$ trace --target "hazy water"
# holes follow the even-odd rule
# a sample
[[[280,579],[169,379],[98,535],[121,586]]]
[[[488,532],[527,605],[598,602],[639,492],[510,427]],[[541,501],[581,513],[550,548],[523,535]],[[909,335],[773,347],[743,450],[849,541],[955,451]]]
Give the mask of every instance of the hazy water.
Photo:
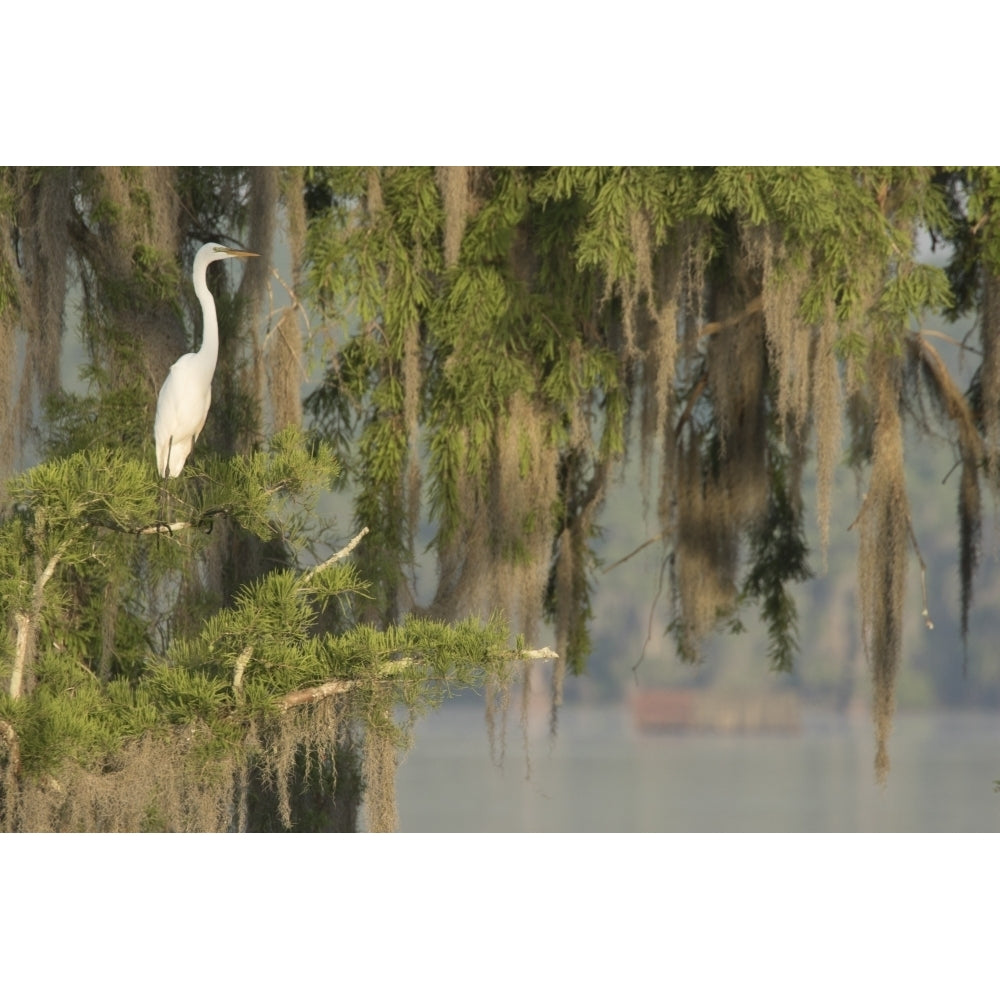
[[[829,712],[804,712],[802,733],[790,736],[646,735],[635,731],[625,706],[563,706],[558,737],[551,746],[542,714],[529,725],[527,741],[512,708],[502,769],[493,764],[481,706],[451,705],[417,724],[414,748],[398,770],[397,787],[401,831],[566,832],[806,832],[810,831],[991,832],[1000,830],[1000,797],[993,784],[1000,776],[1000,715],[982,712],[897,715],[890,749],[892,768],[886,788],[876,785],[873,775],[874,742],[868,719],[848,720]]]

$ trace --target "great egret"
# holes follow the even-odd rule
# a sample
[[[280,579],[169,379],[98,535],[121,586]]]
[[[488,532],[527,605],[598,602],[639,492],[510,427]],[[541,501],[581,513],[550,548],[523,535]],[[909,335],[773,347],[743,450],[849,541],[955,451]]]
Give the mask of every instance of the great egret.
[[[182,356],[172,365],[159,393],[154,428],[158,473],[163,477],[178,477],[205,423],[211,402],[211,384],[218,357],[218,324],[215,304],[206,282],[207,267],[213,262],[234,257],[254,257],[259,255],[253,252],[233,249],[214,243],[203,245],[195,256],[193,268],[193,284],[203,312],[203,340],[199,350]]]

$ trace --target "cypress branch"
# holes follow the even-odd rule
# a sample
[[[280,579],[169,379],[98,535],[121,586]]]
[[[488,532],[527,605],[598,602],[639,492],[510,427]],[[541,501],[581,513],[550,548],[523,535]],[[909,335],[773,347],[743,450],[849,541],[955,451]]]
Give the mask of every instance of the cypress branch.
[[[279,706],[283,712],[291,708],[319,701],[335,695],[344,694],[362,684],[371,683],[372,679],[391,681],[407,668],[428,662],[425,658],[417,656],[404,656],[384,664],[374,679],[370,677],[364,680],[334,679],[312,687],[293,692],[280,699]],[[508,650],[501,658],[516,662],[522,661],[551,660],[558,659],[558,654],[548,646],[539,649],[521,650]]]

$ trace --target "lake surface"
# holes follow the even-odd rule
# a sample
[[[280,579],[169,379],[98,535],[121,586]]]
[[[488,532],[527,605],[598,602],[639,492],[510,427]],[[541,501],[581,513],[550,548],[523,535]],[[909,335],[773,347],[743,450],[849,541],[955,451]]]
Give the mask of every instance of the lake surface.
[[[848,719],[831,712],[804,710],[802,731],[795,735],[642,734],[636,731],[625,704],[602,706],[567,705],[561,708],[558,737],[550,743],[544,711],[529,720],[526,734],[512,705],[502,766],[494,764],[481,705],[451,704],[416,725],[414,747],[399,768],[397,779],[400,827],[403,832],[990,832],[1000,831],[1000,793],[994,792],[994,781],[1000,779],[1000,713],[973,712],[897,715],[890,747],[892,767],[886,787],[877,785],[873,775],[874,737],[870,719]]]

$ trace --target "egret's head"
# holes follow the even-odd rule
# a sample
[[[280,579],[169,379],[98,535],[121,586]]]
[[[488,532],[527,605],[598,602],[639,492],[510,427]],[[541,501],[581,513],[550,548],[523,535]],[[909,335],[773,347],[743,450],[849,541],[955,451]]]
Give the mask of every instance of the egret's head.
[[[230,258],[243,258],[260,256],[254,252],[230,248],[220,244],[214,243],[207,243],[199,251],[196,258],[201,258],[207,264],[217,260],[222,260]]]

